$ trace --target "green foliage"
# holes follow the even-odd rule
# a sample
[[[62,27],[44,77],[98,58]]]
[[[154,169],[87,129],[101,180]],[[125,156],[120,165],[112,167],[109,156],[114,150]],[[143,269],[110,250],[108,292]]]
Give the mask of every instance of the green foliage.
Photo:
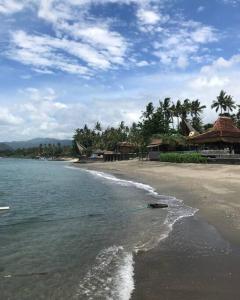
[[[201,155],[201,154],[194,152],[196,153],[183,153],[170,152],[166,153],[161,153],[160,156],[160,161],[164,162],[181,163],[207,163],[207,158],[202,156]]]
[[[215,125],[212,123],[206,123],[208,124],[204,124],[203,127],[204,131],[207,131],[213,127]]]
[[[220,109],[220,115],[223,115],[230,116],[230,112],[231,112],[235,109],[236,109],[235,101],[233,99],[231,95],[227,95],[225,91],[221,90],[219,95],[216,100],[213,101],[211,108],[214,108],[216,111],[217,113]]]
[[[103,130],[101,124],[97,121],[95,128],[91,129],[86,125],[82,128],[76,129],[75,133],[73,138],[87,149],[87,155],[91,154],[93,150],[97,149],[108,150],[112,151],[115,150],[118,142],[122,142],[128,140],[128,136],[132,135],[131,136],[133,140],[133,131],[137,131],[137,126],[129,129],[129,127],[125,125],[123,121],[122,121],[117,128],[109,127]]]
[[[176,133],[178,134],[170,134],[172,135],[166,134],[156,134],[151,137],[158,139],[162,139],[163,143],[164,144],[165,144],[177,147],[178,146],[186,146],[187,144],[186,138],[180,134]]]
[[[170,148],[182,149],[181,146],[186,147],[186,140],[184,136],[188,135],[191,128],[189,124],[193,126],[193,128],[200,132],[204,131],[204,129],[209,128],[210,124],[208,124],[204,127],[201,116],[206,106],[201,104],[201,103],[198,99],[194,100],[187,99],[183,100],[179,100],[173,103],[170,98],[166,98],[159,101],[158,105],[154,106],[152,102],[149,102],[143,112],[139,122],[133,124],[129,127],[122,122],[116,127],[107,127],[105,130],[100,123],[96,122],[95,126],[92,130],[86,125],[82,128],[76,129],[74,136],[74,142],[78,141],[82,145],[87,149],[87,155],[91,154],[93,150],[98,149],[116,151],[117,143],[120,142],[127,141],[133,143],[139,151],[146,151],[146,147],[149,143],[152,137],[163,139]],[[212,107],[218,110],[231,112],[236,107],[231,97],[222,91],[215,102]],[[234,115],[232,115],[236,125],[240,126],[240,110]]]

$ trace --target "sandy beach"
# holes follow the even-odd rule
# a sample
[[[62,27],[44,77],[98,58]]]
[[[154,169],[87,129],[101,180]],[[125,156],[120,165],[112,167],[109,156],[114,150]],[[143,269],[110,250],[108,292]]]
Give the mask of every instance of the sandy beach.
[[[139,253],[135,259],[135,289],[132,299],[225,299],[240,299],[240,291],[238,285],[240,274],[240,250],[240,166],[228,165],[207,165],[185,164],[175,164],[134,160],[108,163],[74,164],[78,167],[92,169],[110,173],[116,176],[148,184],[154,187],[159,194],[173,196],[184,201],[185,204],[198,209],[197,214],[193,217],[182,219],[176,223],[168,238],[161,242],[157,248],[147,252]]]

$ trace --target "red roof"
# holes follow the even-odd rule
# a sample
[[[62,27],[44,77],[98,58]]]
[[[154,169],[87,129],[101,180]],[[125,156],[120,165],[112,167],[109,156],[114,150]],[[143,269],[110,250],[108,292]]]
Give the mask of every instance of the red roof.
[[[240,143],[240,129],[235,126],[232,119],[229,117],[219,117],[217,121],[214,124],[213,128],[212,128],[208,131],[204,133],[191,138],[189,138],[189,140],[195,143],[204,143],[218,142],[235,143]]]
[[[222,132],[240,132],[240,129],[235,126],[232,119],[228,117],[219,117],[217,121],[214,124],[213,129]]]

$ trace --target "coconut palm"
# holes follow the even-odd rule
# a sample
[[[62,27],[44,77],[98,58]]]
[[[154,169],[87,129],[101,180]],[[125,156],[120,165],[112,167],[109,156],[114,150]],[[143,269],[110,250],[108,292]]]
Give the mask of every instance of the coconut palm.
[[[95,124],[95,129],[96,131],[101,132],[102,131],[102,127],[100,123],[101,122],[96,121],[98,122]]]
[[[227,97],[228,97],[225,91],[223,90],[222,89],[220,93],[218,97],[217,95],[217,100],[214,100],[211,106],[211,108],[216,110],[216,112],[218,112],[220,108],[220,115],[222,115],[224,110],[224,112],[225,112],[227,108],[227,104],[226,106],[227,101]]]
[[[152,116],[154,111],[154,107],[152,102],[149,102],[146,107],[146,111],[144,112],[143,113],[143,117],[147,119],[150,119]]]
[[[201,118],[200,116],[203,111],[206,107],[205,105],[201,105],[200,101],[198,99],[191,102],[191,109],[190,113],[192,117],[192,125],[197,131],[201,131],[202,129],[202,125]]]
[[[180,124],[180,128],[179,129],[181,134],[186,135],[187,131],[187,130],[186,126],[185,121],[187,121],[188,116],[191,111],[191,103],[189,99],[185,99],[181,105],[181,101],[180,103],[179,114],[181,120]]]
[[[206,107],[205,105],[201,105],[200,101],[198,99],[191,102],[191,110],[190,112],[192,117],[199,117],[200,115]]]
[[[171,115],[171,99],[169,98],[165,98],[163,102],[160,102],[160,107],[162,103],[162,107],[164,116],[164,124],[165,130],[163,131],[168,132],[169,132],[169,127],[171,126],[169,126],[172,120]]]
[[[225,106],[226,104],[226,109],[229,115],[230,115],[230,111],[231,112],[235,109],[236,109],[235,101],[233,100],[232,96],[228,95],[226,97]]]

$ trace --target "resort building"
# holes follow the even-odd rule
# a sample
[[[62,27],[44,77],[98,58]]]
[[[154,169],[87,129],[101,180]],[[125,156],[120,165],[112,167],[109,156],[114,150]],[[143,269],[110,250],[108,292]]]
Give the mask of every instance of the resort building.
[[[150,143],[147,147],[148,151],[148,159],[152,161],[157,160],[159,160],[160,152],[182,151],[187,150],[188,150],[188,146],[186,143],[186,139],[177,135],[172,135],[170,136],[164,136],[161,138],[153,138]]]
[[[147,146],[148,152],[148,159],[152,161],[157,160],[159,160],[160,152],[160,148],[163,143],[162,139],[152,139],[151,143]]]
[[[191,137],[189,135],[188,140],[190,144],[199,145],[206,149],[215,150],[224,150],[228,149],[230,154],[240,154],[240,129],[235,126],[233,121],[230,117],[226,117],[220,116],[214,124],[214,126],[204,133]]]
[[[136,147],[134,144],[127,142],[119,142],[117,145],[116,150],[114,151],[105,151],[103,155],[103,157],[104,161],[108,161],[125,160],[129,160],[134,154]]]
[[[136,149],[136,146],[134,144],[127,142],[119,142],[117,145],[116,152],[122,153],[123,154],[127,154],[134,153]]]

